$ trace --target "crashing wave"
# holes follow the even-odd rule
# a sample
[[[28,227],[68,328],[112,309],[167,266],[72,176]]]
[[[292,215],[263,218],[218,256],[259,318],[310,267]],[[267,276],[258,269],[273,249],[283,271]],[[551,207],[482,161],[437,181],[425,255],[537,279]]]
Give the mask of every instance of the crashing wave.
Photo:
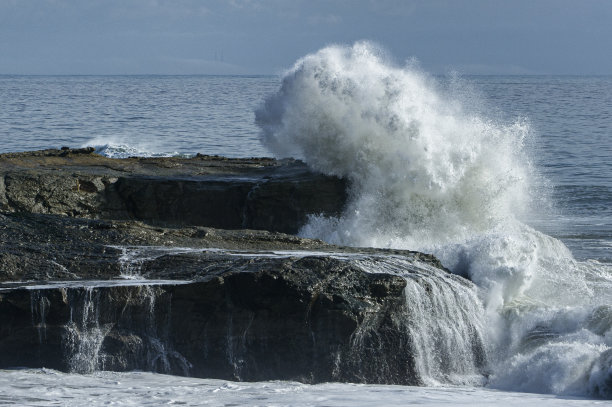
[[[434,253],[455,273],[471,279],[480,289],[492,349],[490,386],[570,395],[588,393],[611,397],[612,367],[609,355],[612,348],[612,329],[609,324],[593,332],[586,316],[612,303],[612,271],[609,264],[575,260],[565,244],[525,224],[522,219],[539,217],[535,208],[546,192],[539,189],[542,180],[530,160],[525,141],[534,134],[526,120],[519,119],[511,123],[496,122],[474,106],[481,104],[475,96],[456,97],[431,78],[411,66],[395,67],[375,45],[362,41],[350,46],[331,46],[302,58],[284,75],[280,89],[255,112],[264,145],[278,156],[303,159],[314,170],[350,180],[350,200],[342,215],[333,219],[313,215],[300,234],[344,245],[402,248]]]

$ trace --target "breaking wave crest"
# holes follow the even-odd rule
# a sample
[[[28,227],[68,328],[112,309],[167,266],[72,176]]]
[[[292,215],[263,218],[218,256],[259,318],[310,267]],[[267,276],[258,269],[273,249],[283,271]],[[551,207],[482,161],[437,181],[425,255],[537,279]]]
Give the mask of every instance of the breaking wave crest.
[[[96,153],[112,158],[147,157],[172,157],[181,156],[186,157],[194,155],[192,154],[184,154],[174,151],[168,152],[160,151],[157,146],[148,145],[145,143],[134,143],[126,137],[97,137],[90,140],[83,144],[82,147],[94,147]]]
[[[388,62],[384,52],[368,42],[359,42],[351,46],[331,46],[302,58],[284,75],[280,89],[255,112],[264,145],[279,157],[301,158],[314,170],[348,179],[351,186],[349,203],[340,218],[312,217],[300,234],[338,244],[412,249],[433,253],[455,273],[469,278],[478,286],[488,320],[490,340],[494,349],[489,383],[496,387],[567,394],[594,394],[612,398],[612,323],[612,311],[612,273],[611,266],[594,261],[578,262],[561,242],[530,227],[522,220],[537,217],[537,208],[547,194],[541,189],[542,181],[529,158],[528,141],[532,134],[528,121],[521,119],[508,123],[490,118],[478,107],[480,100],[458,81],[446,88],[412,66],[398,67]],[[594,315],[606,322],[595,330],[590,321]]]

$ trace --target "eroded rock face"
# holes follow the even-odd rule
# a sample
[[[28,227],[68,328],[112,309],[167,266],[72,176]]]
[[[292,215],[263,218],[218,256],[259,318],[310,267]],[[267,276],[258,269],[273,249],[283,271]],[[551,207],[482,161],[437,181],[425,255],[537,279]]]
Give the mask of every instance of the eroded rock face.
[[[68,149],[6,154],[0,155],[0,211],[9,212],[55,214],[96,219],[139,220],[150,224],[166,226],[204,226],[228,229],[241,229],[245,228],[296,233],[305,222],[309,214],[339,215],[346,200],[346,184],[343,180],[311,172],[303,163],[294,160],[278,161],[271,159],[231,159],[214,156],[198,156],[191,158],[150,158],[110,159],[93,153],[93,149]]]

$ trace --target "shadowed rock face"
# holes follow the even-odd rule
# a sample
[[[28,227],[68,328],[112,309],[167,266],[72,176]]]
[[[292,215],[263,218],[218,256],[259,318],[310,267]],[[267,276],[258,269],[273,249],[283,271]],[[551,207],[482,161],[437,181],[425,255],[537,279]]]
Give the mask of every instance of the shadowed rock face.
[[[231,159],[214,156],[151,158],[110,159],[93,153],[93,149],[68,149],[6,154],[0,155],[0,211],[56,214],[97,219],[138,220],[157,225],[170,226],[205,226],[228,229],[258,229],[294,233],[305,223],[309,214],[322,214],[335,215],[340,213],[346,200],[346,184],[343,180],[311,172],[303,163],[294,160],[280,161],[265,158]]]
[[[364,273],[339,260],[320,257],[272,259],[265,261],[239,261],[229,270],[225,264],[209,267],[205,278],[186,284],[174,284],[92,287],[12,289],[0,293],[0,366],[41,366],[87,373],[98,369],[121,370],[141,369],[167,373],[238,380],[286,379],[306,382],[341,381],[418,384],[420,379],[414,373],[410,338],[407,333],[403,291],[406,282],[400,277]]]

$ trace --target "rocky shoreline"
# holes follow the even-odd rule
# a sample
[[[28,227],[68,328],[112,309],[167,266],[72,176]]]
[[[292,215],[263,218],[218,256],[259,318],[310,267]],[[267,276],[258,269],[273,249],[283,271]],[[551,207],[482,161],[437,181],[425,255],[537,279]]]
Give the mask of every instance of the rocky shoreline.
[[[348,198],[346,181],[310,172],[302,162],[265,159],[229,159],[221,157],[109,159],[95,154],[92,149],[63,149],[0,155],[0,367],[47,367],[66,371],[89,372],[100,369],[121,371],[139,369],[182,375],[239,380],[297,380],[310,383],[329,381],[408,384],[422,384],[422,377],[415,362],[416,348],[413,323],[417,311],[409,304],[430,299],[436,289],[474,290],[470,282],[447,272],[435,257],[417,252],[341,247],[294,236],[310,214],[338,215]],[[476,368],[484,367],[486,355],[481,339],[474,332],[472,355]],[[407,285],[415,285],[425,298],[408,298]]]

